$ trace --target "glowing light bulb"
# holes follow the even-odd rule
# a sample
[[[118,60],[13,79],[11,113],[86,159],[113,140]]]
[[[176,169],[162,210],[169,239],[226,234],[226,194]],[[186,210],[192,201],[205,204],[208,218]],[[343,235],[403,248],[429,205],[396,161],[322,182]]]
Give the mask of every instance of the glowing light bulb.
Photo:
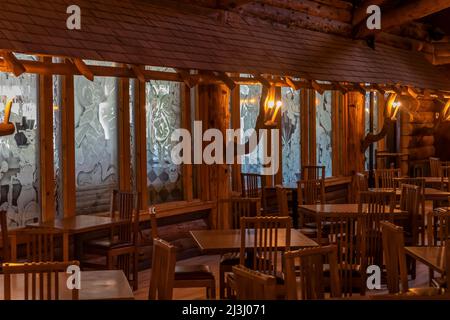
[[[273,101],[269,101],[268,104],[268,108],[273,108],[275,106],[275,102]]]
[[[401,105],[401,103],[399,102],[394,102],[392,106],[394,108],[399,108]]]
[[[283,101],[278,100],[276,103],[276,107],[279,108],[281,107],[283,103],[281,102]]]

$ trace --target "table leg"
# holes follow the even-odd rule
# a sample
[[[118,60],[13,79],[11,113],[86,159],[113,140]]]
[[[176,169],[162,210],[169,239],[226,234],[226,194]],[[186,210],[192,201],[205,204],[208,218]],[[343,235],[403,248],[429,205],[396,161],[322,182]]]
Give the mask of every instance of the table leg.
[[[64,234],[63,232],[63,260],[65,261],[69,261],[69,250],[70,244],[69,239],[69,235],[66,231]]]

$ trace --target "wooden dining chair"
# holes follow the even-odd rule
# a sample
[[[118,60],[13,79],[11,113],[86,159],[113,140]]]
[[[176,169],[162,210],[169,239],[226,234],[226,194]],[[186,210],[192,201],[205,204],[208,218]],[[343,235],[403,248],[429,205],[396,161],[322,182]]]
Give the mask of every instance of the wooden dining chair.
[[[441,166],[440,169],[441,175],[440,173],[441,181],[440,186],[441,190],[450,192],[450,183],[447,182],[450,176],[450,166]]]
[[[281,185],[275,185],[277,197],[278,207],[278,215],[281,216],[289,216],[289,211],[288,194],[288,190]]]
[[[298,204],[301,205],[308,205],[325,204],[325,188],[323,179],[311,179],[309,180],[301,180],[297,182]],[[313,238],[317,238],[317,224],[315,220],[310,217],[306,217],[301,213],[299,219],[300,223],[301,231],[309,237]]]
[[[301,175],[300,174],[301,180],[320,180],[320,179],[324,180],[325,178],[325,166],[305,165],[307,166],[302,166]]]
[[[60,300],[60,274],[62,273],[66,274],[68,267],[74,265],[79,266],[79,261],[74,261],[70,262],[43,262],[21,263],[9,263],[3,264],[4,282],[4,300],[12,300],[12,291],[16,285],[11,278],[19,275],[23,277],[23,283],[24,293],[23,300]],[[78,300],[79,296],[79,291],[76,287],[70,290],[72,291],[71,300]],[[64,282],[64,287],[67,285]]]
[[[262,215],[277,215],[279,211],[278,201],[277,196],[276,188],[272,187],[264,187],[262,190],[261,206],[262,208]]]
[[[436,246],[444,246],[445,242],[450,239],[450,210],[447,208],[438,208],[429,213],[429,217],[428,222],[430,230],[429,237],[429,244]]]
[[[173,298],[174,279],[176,259],[176,247],[161,239],[155,238],[153,241],[152,266],[149,290],[149,300],[172,300]]]
[[[25,243],[26,251],[25,262],[48,262],[61,261],[63,260],[62,253],[63,234],[60,230],[52,228],[33,226],[28,226],[21,230],[17,233],[18,237]]]
[[[425,178],[418,178],[403,177],[396,179],[397,184],[396,187],[401,188],[402,184],[405,184],[417,186],[419,189],[419,201],[422,217],[423,219],[425,216],[426,207],[425,202],[425,188],[426,184],[425,182]]]
[[[396,294],[413,293],[420,296],[435,296],[439,295],[441,290],[437,288],[425,287],[409,289],[407,263],[405,251],[404,233],[403,228],[387,221],[380,222],[382,230],[382,235],[384,258],[387,277],[387,285],[389,294]]]
[[[9,262],[11,259],[11,251],[9,242],[8,229],[7,216],[7,212],[2,210],[1,212],[0,210],[0,228],[2,245],[1,247],[0,256],[1,258],[0,263]],[[1,265],[0,267],[0,272],[1,270]]]
[[[354,203],[358,203],[359,201],[359,193],[368,191],[369,189],[368,177],[367,174],[357,172],[354,176],[352,186],[353,199]]]
[[[236,296],[237,300],[276,300],[276,277],[269,275],[256,271],[250,269],[242,265],[237,265],[232,267],[232,271],[234,275]]]
[[[240,229],[240,222],[242,217],[253,217],[261,215],[260,204],[260,198],[229,198],[221,201],[228,203],[228,217],[230,229]],[[226,284],[226,274],[232,271],[232,267],[240,263],[239,253],[228,253],[222,255],[219,264],[219,284],[220,298],[224,300],[226,292],[230,293],[231,288]]]
[[[138,248],[139,226],[139,213],[136,207],[136,197],[134,193],[114,190],[111,197],[110,215],[112,219],[118,219],[119,221],[115,226],[111,227],[109,238],[103,239],[96,239],[87,241],[83,247],[83,252],[86,253],[106,257],[106,264],[99,267],[110,269],[117,268],[123,270],[128,279],[133,283],[133,289],[137,291],[138,285],[138,262],[139,252]],[[84,263],[84,265],[97,267],[99,266],[91,263]],[[115,267],[115,259],[117,260]]]
[[[206,295],[208,299],[216,299],[216,291],[215,278],[213,273],[208,265],[201,264],[193,265],[182,265],[176,264],[174,268],[174,277],[172,285],[175,288],[206,288]],[[152,234],[153,239],[159,239],[157,220],[157,215],[153,210],[149,209],[151,226]]]
[[[374,171],[375,183],[375,187],[378,188],[385,188],[394,189],[396,185],[396,183],[395,179],[400,177],[401,173],[401,169],[375,169]]]
[[[287,297],[288,300],[312,300],[325,299],[325,294],[329,288],[330,298],[339,298],[342,296],[337,257],[337,246],[323,246],[325,247],[310,248],[287,252],[284,254],[285,264],[285,278]],[[324,272],[324,268],[327,264],[328,272],[328,278]],[[300,290],[298,290],[297,283],[300,285]],[[297,282],[297,277],[301,279]]]
[[[263,187],[263,176],[259,174],[247,173],[241,173],[241,185],[242,197],[250,197],[252,198],[257,197],[261,197],[261,191]]]
[[[439,158],[431,157],[429,158],[430,172],[430,176],[433,177],[440,177],[441,172],[440,170],[441,166],[441,162]]]

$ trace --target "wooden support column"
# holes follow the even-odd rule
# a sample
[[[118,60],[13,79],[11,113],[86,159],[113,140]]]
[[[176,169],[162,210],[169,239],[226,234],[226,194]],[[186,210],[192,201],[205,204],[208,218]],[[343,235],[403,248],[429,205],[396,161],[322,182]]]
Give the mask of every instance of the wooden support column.
[[[348,96],[348,115],[347,122],[348,134],[347,138],[348,140],[346,156],[347,156],[346,163],[348,164],[347,175],[357,172],[364,172],[364,154],[361,150],[361,142],[364,138],[365,130],[364,115],[365,111],[364,106],[364,96],[358,92],[351,92],[347,94]]]
[[[341,102],[340,98],[342,95],[337,91],[333,91],[332,94],[332,165],[332,176],[338,176],[342,174],[341,166],[342,162],[341,141],[342,141],[340,136],[342,131],[340,127],[341,120],[340,116],[341,114],[340,109],[341,111]]]
[[[200,114],[202,118],[204,131],[210,128],[215,128],[221,131],[225,139],[226,128],[229,128],[229,119],[230,121],[229,106],[230,92],[226,86],[222,85],[201,85],[198,87],[199,99],[199,104]],[[211,228],[228,228],[228,221],[227,217],[228,207],[227,203],[220,201],[230,197],[230,177],[229,166],[226,164],[215,164],[210,166],[202,165],[202,179],[200,183],[203,188],[209,185],[209,192],[210,200],[217,202],[216,210],[212,210],[210,220]]]
[[[181,84],[181,105],[182,109],[181,116],[181,127],[191,132],[191,101],[190,88],[185,84]],[[183,188],[184,194],[184,200],[191,201],[193,200],[193,164],[183,164],[182,167]]]
[[[317,151],[316,144],[316,113],[317,107],[316,90],[308,90],[308,105],[309,133],[309,165],[317,165],[317,159],[316,155]]]
[[[148,207],[147,169],[147,159],[146,148],[147,144],[146,139],[146,95],[145,91],[146,87],[146,83],[142,82],[136,82],[134,95],[135,95],[134,125],[135,131],[135,135],[136,178],[136,189],[139,195],[139,208],[145,211]]]
[[[130,126],[129,85],[129,79],[119,79],[119,103],[118,126],[118,145],[119,167],[119,186],[120,190],[128,191],[132,191],[131,178],[131,151],[130,144],[131,146]]]
[[[301,128],[300,126],[301,132],[300,136],[301,150],[301,171],[304,165],[305,166],[309,164],[309,113],[308,92],[306,89],[302,89],[300,93],[300,116]]]
[[[282,184],[283,182],[283,173],[282,169],[283,167],[282,163],[283,159],[282,154],[282,120],[282,110],[279,110],[279,111],[276,118],[277,128],[279,130],[278,149],[279,169],[275,175],[274,178],[275,185]],[[275,90],[275,102],[277,101],[281,101],[282,99],[281,87],[276,87]],[[269,137],[270,137],[269,141],[273,141],[269,130]]]
[[[238,84],[231,92],[231,118],[232,128],[235,130],[240,129],[240,87]],[[242,171],[241,164],[237,163],[237,159],[232,165],[232,190],[240,193],[242,192],[241,187],[242,189],[241,182],[241,169]]]
[[[40,184],[41,218],[43,222],[55,220],[55,178],[53,153],[53,80],[51,75],[41,75],[39,79],[39,149],[40,165],[39,163]],[[51,62],[51,58],[43,58],[44,62]]]
[[[75,132],[74,107],[74,80],[73,76],[62,76],[62,92],[61,121],[61,148],[62,156],[61,167],[63,186],[62,190],[63,194],[63,209],[64,217],[70,217],[75,215],[76,203],[75,163],[75,140],[74,136]]]

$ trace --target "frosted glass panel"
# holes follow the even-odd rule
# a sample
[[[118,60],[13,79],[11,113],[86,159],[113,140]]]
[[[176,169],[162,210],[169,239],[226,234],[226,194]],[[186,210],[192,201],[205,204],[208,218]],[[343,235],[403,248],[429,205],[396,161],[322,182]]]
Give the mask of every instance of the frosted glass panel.
[[[147,138],[147,181],[150,204],[179,200],[183,199],[182,169],[180,165],[173,164],[171,157],[171,150],[178,142],[171,142],[171,135],[174,130],[180,128],[181,120],[180,85],[179,83],[163,81],[152,81],[146,84],[146,118],[147,130],[146,134]]]
[[[62,80],[61,76],[53,76],[53,128],[54,160],[55,191],[55,211],[58,218],[63,218],[63,193],[61,157],[61,117],[62,91]]]
[[[96,77],[92,82],[81,76],[75,76],[75,166],[77,197],[77,214],[109,211],[110,192],[117,187],[118,179],[117,148],[117,121],[118,99],[118,79],[108,77]]]
[[[318,165],[325,166],[326,170],[326,177],[332,176],[332,91],[325,91],[323,95],[316,93],[316,139],[317,149],[316,153]]]
[[[259,105],[262,92],[261,86],[257,85],[240,85],[240,126],[244,131],[244,136],[241,142],[242,143],[246,142],[245,132],[250,129],[255,129],[256,124],[256,120],[259,114]],[[243,156],[241,170],[244,173],[261,173],[263,154],[263,149],[259,144],[254,151],[247,155]]]
[[[290,88],[282,87],[282,103],[283,101],[282,110],[281,124],[282,132],[282,157],[283,179],[283,184],[294,184],[299,180],[301,156],[300,139],[300,91],[296,91]]]
[[[10,120],[16,127],[15,134],[0,137],[0,210],[7,210],[8,223],[10,227],[20,227],[29,223],[38,222],[40,218],[40,210],[38,199],[39,174],[38,169],[38,126],[37,122],[38,98],[38,76],[30,74],[25,74],[19,77],[4,73],[0,73],[0,117],[3,122],[5,104],[9,99],[14,98],[13,106],[11,111]]]

